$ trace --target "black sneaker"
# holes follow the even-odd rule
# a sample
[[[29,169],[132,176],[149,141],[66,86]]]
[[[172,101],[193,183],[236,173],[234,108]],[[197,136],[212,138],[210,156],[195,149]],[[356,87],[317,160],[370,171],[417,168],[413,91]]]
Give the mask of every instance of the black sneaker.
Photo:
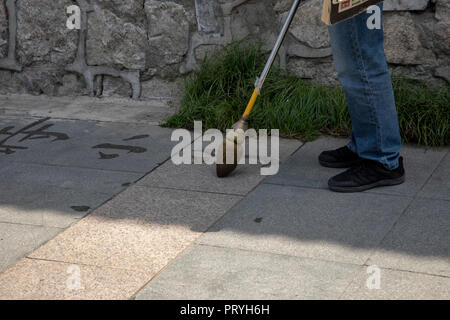
[[[364,159],[359,165],[353,167],[342,173],[331,178],[328,182],[329,188],[334,191],[341,192],[361,192],[372,188],[384,186],[391,186],[401,184],[405,181],[405,171],[403,165],[403,158],[400,156],[399,163],[399,167],[396,169],[391,171],[385,168],[382,164],[375,161],[367,160]]]
[[[337,168],[347,168],[358,164],[363,160],[357,154],[352,151],[346,146],[335,150],[327,151],[322,152],[319,156],[319,162],[322,166],[326,167]]]

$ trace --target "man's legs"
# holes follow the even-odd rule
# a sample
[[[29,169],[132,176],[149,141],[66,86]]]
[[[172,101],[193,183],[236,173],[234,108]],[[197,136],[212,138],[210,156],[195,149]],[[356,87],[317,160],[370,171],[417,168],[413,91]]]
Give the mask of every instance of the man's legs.
[[[329,31],[334,60],[339,79],[344,89],[352,122],[353,129],[348,147],[351,151],[355,152],[362,158],[376,161],[384,165],[387,169],[392,170],[398,168],[401,143],[398,120],[391,79],[388,69],[383,44],[384,37],[382,29],[369,29],[366,24],[370,15],[365,12],[350,19],[329,27]],[[378,6],[382,9],[382,3]]]
[[[330,179],[328,183],[331,190],[342,192],[358,192],[381,186],[397,185],[404,182],[405,176],[402,159],[400,155],[401,143],[397,113],[391,79],[388,69],[383,44],[384,36],[382,28],[378,29],[368,29],[367,20],[371,15],[365,12],[328,28],[329,32],[334,60],[340,82],[344,89],[353,126],[349,144],[345,147],[332,151],[325,151],[318,157],[321,165],[337,167],[350,166],[348,170]],[[378,6],[382,10],[382,3]]]

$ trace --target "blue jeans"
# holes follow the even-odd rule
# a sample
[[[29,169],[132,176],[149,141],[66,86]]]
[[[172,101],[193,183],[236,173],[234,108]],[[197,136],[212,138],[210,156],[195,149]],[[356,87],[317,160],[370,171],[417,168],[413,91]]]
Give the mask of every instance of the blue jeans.
[[[383,29],[368,29],[367,20],[372,14],[364,12],[352,18],[329,27],[329,31],[334,60],[339,80],[345,92],[353,128],[348,146],[350,150],[354,151],[362,158],[378,161],[391,171],[399,167],[399,160],[401,145],[401,140],[396,107],[391,79],[387,64],[383,45],[384,39]],[[378,6],[382,9],[382,3]]]

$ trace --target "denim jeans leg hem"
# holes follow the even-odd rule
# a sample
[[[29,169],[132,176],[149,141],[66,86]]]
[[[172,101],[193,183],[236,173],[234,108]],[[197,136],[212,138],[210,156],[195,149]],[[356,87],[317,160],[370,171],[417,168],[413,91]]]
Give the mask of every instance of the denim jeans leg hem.
[[[396,170],[399,166],[399,158],[394,159],[396,160],[389,161],[386,157],[382,157],[378,162],[382,164],[385,168],[392,171],[392,170]]]
[[[347,148],[352,151],[352,152],[357,153],[356,147],[351,140],[347,145]]]

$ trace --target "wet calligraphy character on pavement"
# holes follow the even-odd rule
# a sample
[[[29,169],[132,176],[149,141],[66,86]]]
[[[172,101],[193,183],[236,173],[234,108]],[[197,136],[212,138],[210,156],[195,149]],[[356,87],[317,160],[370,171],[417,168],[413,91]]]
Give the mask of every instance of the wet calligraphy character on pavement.
[[[142,147],[137,146],[125,145],[114,144],[108,143],[103,143],[105,144],[100,144],[93,147],[91,148],[95,149],[124,150],[129,152],[127,153],[143,153],[147,151],[147,149]],[[110,154],[109,154],[99,151],[99,155],[102,160],[118,158],[120,155],[116,153]],[[123,141],[127,141],[136,140],[147,138],[150,136],[148,135],[138,135],[140,136],[135,136],[130,138],[124,139],[123,140]]]
[[[44,139],[53,138],[52,142],[56,141],[67,140],[70,138],[67,134],[58,132],[45,131],[50,128],[55,124],[43,124],[52,118],[43,118],[28,125],[16,131],[12,130],[16,127],[14,126],[10,126],[0,129],[0,152],[7,155],[12,154],[16,152],[16,150],[23,150],[28,149],[28,147],[17,145],[19,143],[28,140]],[[15,144],[7,144],[8,141],[14,137],[18,137],[19,136],[24,136]],[[2,137],[6,135],[6,139]]]

